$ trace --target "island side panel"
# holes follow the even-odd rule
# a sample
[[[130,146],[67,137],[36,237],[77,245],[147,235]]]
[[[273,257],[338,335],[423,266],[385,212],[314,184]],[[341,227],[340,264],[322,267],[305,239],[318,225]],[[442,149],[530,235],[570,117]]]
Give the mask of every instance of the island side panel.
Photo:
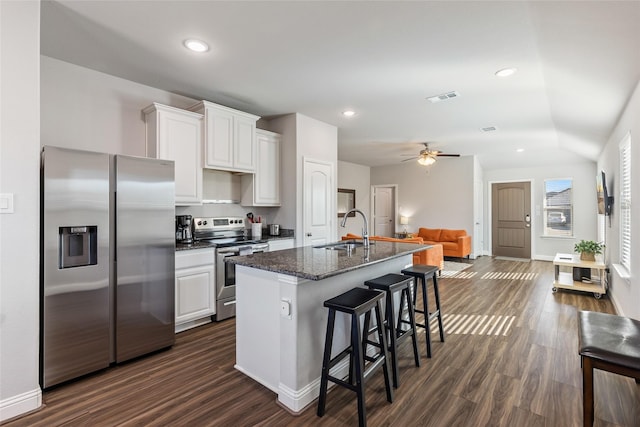
[[[365,281],[390,273],[399,273],[403,268],[412,265],[412,255],[405,255],[318,281],[303,280],[293,277],[283,280],[284,276],[280,274],[280,299],[291,300],[291,319],[280,317],[280,379],[278,399],[281,403],[294,412],[301,411],[318,397],[328,309],[323,306],[323,302],[354,287],[363,287]],[[333,352],[334,356],[346,347],[349,339],[350,320],[341,314],[336,317]]]
[[[277,393],[279,389],[280,377],[280,291],[277,277],[277,273],[236,265],[236,369]]]

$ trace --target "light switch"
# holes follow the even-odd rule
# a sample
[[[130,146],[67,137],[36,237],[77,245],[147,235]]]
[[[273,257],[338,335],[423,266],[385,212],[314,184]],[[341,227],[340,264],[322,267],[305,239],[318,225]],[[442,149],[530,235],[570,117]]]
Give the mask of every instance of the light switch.
[[[5,214],[10,213],[14,213],[14,194],[12,193],[0,193],[0,213]]]

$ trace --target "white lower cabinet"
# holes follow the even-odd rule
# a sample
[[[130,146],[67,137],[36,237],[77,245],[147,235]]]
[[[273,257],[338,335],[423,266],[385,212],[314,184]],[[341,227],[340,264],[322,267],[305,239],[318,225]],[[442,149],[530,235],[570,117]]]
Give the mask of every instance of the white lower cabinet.
[[[294,248],[294,239],[292,238],[290,239],[283,239],[271,240],[268,242],[269,246],[269,252],[286,249],[289,249]]]
[[[215,297],[214,249],[196,249],[176,252],[175,265],[176,265],[175,278],[176,293],[175,298],[175,327],[176,333],[211,322],[211,316],[216,313]]]

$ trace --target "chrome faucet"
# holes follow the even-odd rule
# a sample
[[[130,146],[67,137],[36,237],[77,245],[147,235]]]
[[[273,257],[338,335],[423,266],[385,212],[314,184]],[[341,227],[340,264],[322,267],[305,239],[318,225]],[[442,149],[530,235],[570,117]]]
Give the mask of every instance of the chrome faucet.
[[[345,227],[348,216],[351,212],[355,212],[359,213],[362,217],[364,222],[364,227],[362,233],[363,240],[363,244],[364,248],[369,248],[368,222],[366,215],[360,210],[355,208],[350,210],[346,213],[345,214],[341,223],[341,227]]]

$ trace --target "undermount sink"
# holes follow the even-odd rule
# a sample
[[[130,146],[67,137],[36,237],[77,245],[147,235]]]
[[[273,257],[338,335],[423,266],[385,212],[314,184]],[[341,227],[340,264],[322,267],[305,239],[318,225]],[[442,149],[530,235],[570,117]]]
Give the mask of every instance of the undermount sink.
[[[353,250],[354,248],[363,246],[363,242],[355,240],[347,240],[343,241],[337,242],[321,245],[315,246],[313,248],[321,249],[334,250]],[[373,244],[372,242],[369,244]]]

